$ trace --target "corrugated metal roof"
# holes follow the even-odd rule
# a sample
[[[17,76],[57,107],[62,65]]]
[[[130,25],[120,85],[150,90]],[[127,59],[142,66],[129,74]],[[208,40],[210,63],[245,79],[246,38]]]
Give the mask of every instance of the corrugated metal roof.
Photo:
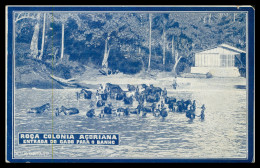
[[[224,43],[219,45],[218,45],[207,49],[195,52],[196,53],[198,53],[213,49],[219,47],[233,51],[235,51],[241,53],[246,53],[246,52],[242,50],[237,48]]]

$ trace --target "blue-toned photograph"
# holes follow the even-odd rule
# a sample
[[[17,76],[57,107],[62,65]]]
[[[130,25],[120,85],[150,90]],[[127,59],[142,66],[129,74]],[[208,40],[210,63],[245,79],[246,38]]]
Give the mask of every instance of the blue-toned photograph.
[[[253,58],[254,43],[249,34],[252,22],[251,16],[254,12],[253,8],[220,7],[215,9],[210,7],[206,10],[197,8],[151,7],[99,7],[25,7],[7,7],[6,17],[7,21],[7,52],[8,86],[7,99],[11,101],[7,111],[7,136],[8,140],[7,155],[7,162],[25,162],[29,160],[33,162],[70,161],[77,159],[87,162],[109,162],[113,160],[120,162],[144,162],[148,161],[169,162],[190,160],[233,161],[252,162],[252,124],[253,106],[248,105],[249,93],[250,76],[249,63]]]

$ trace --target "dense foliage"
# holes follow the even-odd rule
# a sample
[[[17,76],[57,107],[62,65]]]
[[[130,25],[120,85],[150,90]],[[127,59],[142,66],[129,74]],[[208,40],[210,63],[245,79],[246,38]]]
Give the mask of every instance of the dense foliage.
[[[149,50],[149,13],[98,13],[76,12],[70,13],[66,12],[48,13],[45,14],[45,20],[43,13],[39,14],[19,12],[15,14],[15,31],[17,66],[21,65],[28,59],[38,59],[48,66],[54,63],[58,72],[61,68],[70,69],[69,61],[79,65],[73,67],[83,71],[82,65],[93,65],[97,68],[101,68],[106,61],[103,57],[107,56],[108,68],[130,74],[138,73],[142,70],[147,70]],[[177,72],[187,71],[193,64],[193,56],[195,52],[223,43],[245,50],[246,46],[246,13],[191,13],[173,13],[152,13],[151,40],[151,69],[157,69],[161,70],[172,71],[175,64],[177,68]],[[32,52],[33,45],[40,51]],[[177,66],[176,60],[179,55],[180,61]],[[69,78],[72,74],[64,77]],[[42,51],[42,57],[39,56]]]

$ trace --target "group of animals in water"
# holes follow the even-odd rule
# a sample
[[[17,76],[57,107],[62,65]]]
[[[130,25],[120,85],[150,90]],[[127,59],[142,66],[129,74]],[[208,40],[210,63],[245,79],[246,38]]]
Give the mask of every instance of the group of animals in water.
[[[140,89],[138,86],[131,85],[127,84],[127,91],[123,91],[119,85],[107,83],[105,87],[101,84],[95,95],[96,102],[91,101],[90,106],[90,110],[86,111],[86,116],[90,118],[95,117],[103,117],[107,115],[112,115],[119,116],[121,115],[128,116],[133,114],[138,115],[146,116],[147,113],[152,113],[156,117],[160,116],[164,118],[168,116],[168,112],[173,112],[186,113],[186,117],[192,120],[197,116],[202,119],[206,118],[204,113],[206,109],[204,103],[201,107],[201,115],[195,115],[196,107],[196,102],[194,99],[193,101],[189,99],[185,101],[183,99],[177,101],[176,98],[167,96],[167,88],[154,87],[151,83],[151,85],[142,84]],[[67,115],[72,115],[79,114],[79,110],[76,108],[67,108],[63,106],[55,109],[55,115],[58,116],[62,114]],[[92,99],[93,94],[91,90],[83,89],[75,94],[78,100],[83,96],[84,99]],[[35,113],[40,114],[50,109],[50,104],[48,103],[39,107],[31,108],[27,113]],[[117,108],[113,107],[112,103],[107,101],[109,99],[113,99],[117,101],[123,101],[124,107]],[[137,108],[132,106],[135,99],[138,103]],[[96,111],[97,108],[101,108],[101,112],[97,115]]]

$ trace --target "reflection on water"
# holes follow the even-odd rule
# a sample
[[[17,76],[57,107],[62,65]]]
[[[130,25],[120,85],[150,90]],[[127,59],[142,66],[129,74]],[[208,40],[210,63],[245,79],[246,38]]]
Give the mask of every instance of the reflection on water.
[[[74,145],[54,145],[53,150],[53,158],[69,158],[67,159],[77,158],[174,158],[245,158],[247,154],[247,128],[246,91],[238,89],[228,90],[220,90],[214,91],[210,90],[190,91],[177,91],[169,90],[168,94],[174,96],[178,99],[196,99],[198,107],[205,103],[206,108],[205,115],[205,121],[197,118],[191,122],[184,114],[170,112],[167,118],[163,119],[154,117],[149,113],[145,118],[137,115],[115,117],[95,118],[87,118],[86,113],[89,109],[89,100],[76,100],[75,90],[71,89],[63,90],[53,90],[53,109],[62,105],[69,107],[75,107],[80,110],[80,114],[73,116],[63,116],[53,117],[53,123],[51,111],[43,115],[27,114],[26,112],[28,108],[38,106],[48,102],[52,102],[52,90],[44,90],[20,89],[16,91],[15,122],[15,136],[20,132],[33,132],[37,133],[44,132],[52,133],[52,123],[54,133],[120,133],[120,145],[116,146],[100,146]],[[18,155],[23,151],[41,151],[47,155],[41,155],[42,158],[52,158],[52,145],[18,145],[16,140],[16,146],[15,144],[16,157],[28,157],[24,155]],[[120,102],[112,102],[114,106],[121,106]],[[33,154],[30,158],[39,156]],[[198,108],[197,115],[201,114]]]

